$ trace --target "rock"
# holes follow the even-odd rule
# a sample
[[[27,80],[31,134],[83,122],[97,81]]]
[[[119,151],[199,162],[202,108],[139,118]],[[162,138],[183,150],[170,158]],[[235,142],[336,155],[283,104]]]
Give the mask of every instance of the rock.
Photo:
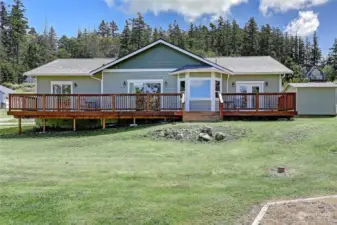
[[[176,140],[182,140],[184,137],[185,136],[181,133],[177,133],[179,134],[176,134]]]
[[[225,139],[226,137],[226,135],[220,132],[219,132],[215,134],[215,140],[217,141],[221,141]]]
[[[201,141],[211,141],[212,139],[209,134],[205,133],[200,133],[198,137],[198,140]]]
[[[165,131],[160,131],[159,134],[160,137],[163,137],[167,136]]]
[[[200,131],[202,132],[200,133],[205,133],[209,135],[211,138],[213,135],[213,129],[211,127],[205,126],[203,127],[202,127]]]

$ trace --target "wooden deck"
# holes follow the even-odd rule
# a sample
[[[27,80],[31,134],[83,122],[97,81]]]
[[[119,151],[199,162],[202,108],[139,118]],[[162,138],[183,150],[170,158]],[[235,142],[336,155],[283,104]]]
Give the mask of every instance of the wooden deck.
[[[296,106],[296,93],[224,93],[219,95],[219,104],[220,113],[222,117],[235,116],[267,116],[288,117],[292,117],[297,115]]]
[[[294,93],[227,93],[218,93],[219,99],[219,108],[218,112],[185,112],[185,93],[170,93],[166,94],[71,94],[67,95],[49,94],[9,94],[9,108],[8,115],[12,115],[19,120],[19,134],[21,131],[21,118],[39,118],[43,119],[43,130],[45,130],[45,121],[50,118],[65,119],[73,119],[73,126],[76,131],[76,119],[102,119],[102,128],[105,128],[105,119],[167,119],[171,118],[178,119],[184,119],[185,115],[187,120],[196,121],[200,119],[200,121],[208,120],[207,115],[211,121],[215,118],[221,120],[225,117],[232,116],[267,116],[290,117],[297,115],[296,106],[296,94]]]

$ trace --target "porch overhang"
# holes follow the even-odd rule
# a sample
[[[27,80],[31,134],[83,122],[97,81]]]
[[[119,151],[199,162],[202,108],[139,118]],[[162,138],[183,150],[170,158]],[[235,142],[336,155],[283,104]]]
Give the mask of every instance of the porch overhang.
[[[201,72],[208,72],[213,73],[211,72],[225,73],[225,71],[219,69],[211,66],[197,65],[187,65],[177,69],[170,73],[170,75],[178,75],[184,73]]]

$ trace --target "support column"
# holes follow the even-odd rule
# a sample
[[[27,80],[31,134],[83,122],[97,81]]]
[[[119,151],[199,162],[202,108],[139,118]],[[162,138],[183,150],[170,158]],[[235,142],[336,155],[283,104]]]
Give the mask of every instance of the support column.
[[[19,117],[18,120],[18,133],[20,136],[22,132],[21,121],[21,117]]]
[[[106,127],[106,119],[104,117],[102,120],[102,129],[105,129]]]
[[[190,100],[189,102],[190,96],[190,74],[188,71],[185,76],[185,111],[188,111],[186,112],[190,111]]]
[[[76,119],[73,119],[73,131],[76,131]]]
[[[210,87],[211,91],[211,111],[214,112],[215,110],[215,72],[211,72],[211,89]]]
[[[43,118],[43,133],[47,132],[46,131],[46,120],[47,119]]]

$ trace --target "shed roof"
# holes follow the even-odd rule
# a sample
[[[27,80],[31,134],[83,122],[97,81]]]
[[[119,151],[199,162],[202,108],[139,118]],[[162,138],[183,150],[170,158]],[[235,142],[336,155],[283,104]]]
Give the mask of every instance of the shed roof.
[[[318,83],[290,83],[286,86],[288,87],[288,86],[296,88],[307,88],[311,87],[324,88],[337,88],[337,84],[335,83],[330,82],[320,83],[316,82]]]
[[[257,75],[266,74],[290,74],[294,72],[273,58],[269,56],[252,56],[250,57],[221,57],[207,58],[207,59],[224,67],[234,72],[232,74],[240,75],[259,74]]]
[[[106,64],[115,60],[114,58],[93,58],[89,59],[58,59],[32,70],[25,73],[24,75],[28,76],[51,75],[91,75],[91,72],[99,67],[100,67]]]

